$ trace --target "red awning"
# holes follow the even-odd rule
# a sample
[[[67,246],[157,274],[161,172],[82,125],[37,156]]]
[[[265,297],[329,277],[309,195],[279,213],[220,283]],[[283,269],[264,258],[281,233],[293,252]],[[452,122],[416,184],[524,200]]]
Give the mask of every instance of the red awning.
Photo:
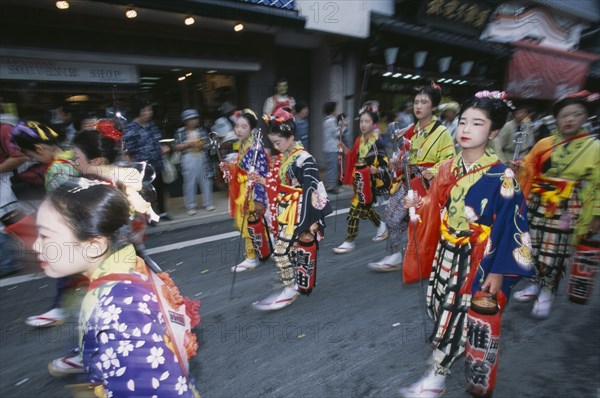
[[[508,74],[505,89],[512,98],[555,99],[581,90],[585,84],[591,64],[600,58],[598,55],[579,51],[566,51],[541,46],[525,41],[519,41],[511,44],[517,49],[508,67]]]

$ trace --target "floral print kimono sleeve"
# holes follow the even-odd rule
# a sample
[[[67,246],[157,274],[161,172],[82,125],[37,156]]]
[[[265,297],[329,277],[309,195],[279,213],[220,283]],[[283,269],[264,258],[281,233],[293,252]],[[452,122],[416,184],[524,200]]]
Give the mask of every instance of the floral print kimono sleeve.
[[[512,276],[529,277],[535,275],[531,254],[531,241],[529,233],[527,218],[527,208],[524,196],[511,171],[502,164],[491,168],[469,191],[465,201],[468,218],[476,218],[475,222],[489,226],[490,230],[484,255],[480,263],[472,288],[473,292],[477,291],[490,273],[501,274],[509,277],[504,281],[502,289],[506,295],[510,287],[515,281],[510,281]]]
[[[263,148],[261,147],[257,155],[255,167],[255,171],[262,177],[266,178],[269,170],[266,154]],[[266,190],[264,185],[260,184],[254,184],[254,201],[262,203],[266,206],[268,205]],[[244,170],[249,171],[254,161],[255,148],[250,148],[245,154],[242,159],[241,166]]]
[[[166,326],[155,294],[146,287],[140,284],[127,282],[120,282],[115,284],[109,292],[101,296],[86,326],[83,342],[84,363],[90,364],[86,370],[93,382],[102,382],[108,397],[151,397],[155,396],[166,397],[193,397],[195,388],[185,375],[173,350],[169,347],[171,343],[167,341]]]

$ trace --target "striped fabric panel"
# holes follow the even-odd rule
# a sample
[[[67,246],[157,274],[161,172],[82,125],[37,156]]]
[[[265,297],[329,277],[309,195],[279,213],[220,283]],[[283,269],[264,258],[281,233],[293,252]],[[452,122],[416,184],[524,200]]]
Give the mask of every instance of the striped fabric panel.
[[[447,368],[463,353],[466,340],[466,316],[471,300],[471,294],[460,295],[459,293],[468,275],[470,267],[470,245],[457,246],[445,241],[441,241],[433,265],[429,281],[427,302],[428,310],[433,317],[435,322],[434,330],[431,337],[432,342],[436,348],[434,355],[437,364]]]
[[[532,254],[538,274],[536,280],[544,286],[556,291],[560,280],[565,273],[568,261],[574,249],[571,243],[572,236],[574,232],[574,224],[581,211],[581,203],[575,190],[575,194],[550,217],[544,216],[547,209],[546,204],[541,202],[541,195],[532,193],[528,204],[530,232],[532,245]],[[567,225],[561,220],[561,216],[568,213],[572,214],[572,222]]]

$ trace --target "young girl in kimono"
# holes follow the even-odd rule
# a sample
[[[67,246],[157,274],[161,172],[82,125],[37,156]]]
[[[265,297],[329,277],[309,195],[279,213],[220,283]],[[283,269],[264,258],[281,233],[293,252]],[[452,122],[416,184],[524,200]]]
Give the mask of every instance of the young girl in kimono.
[[[385,222],[381,221],[381,217],[373,208],[377,191],[389,187],[390,181],[388,170],[388,160],[385,145],[376,130],[379,119],[379,113],[378,106],[373,103],[368,103],[359,110],[361,135],[355,142],[352,151],[342,143],[339,144],[347,156],[346,173],[344,173],[344,184],[353,185],[355,192],[347,218],[348,222],[347,234],[344,242],[332,250],[337,254],[344,254],[355,250],[355,240],[359,230],[358,225],[360,219],[370,219],[378,230],[372,241],[381,241],[387,239],[388,231]]]
[[[472,297],[476,292],[483,291],[496,298],[502,308],[511,287],[522,277],[533,274],[525,200],[511,170],[501,163],[493,150],[485,148],[488,141],[494,138],[506,120],[508,108],[504,101],[505,93],[494,92],[479,94],[462,105],[456,134],[457,140],[463,151],[459,155],[441,164],[426,197],[405,198],[405,207],[416,207],[422,222],[439,226],[439,240],[429,280],[427,295],[427,310],[435,323],[431,338],[434,348],[432,359],[433,366],[419,381],[401,391],[405,397],[439,397],[445,392],[445,380],[454,361],[464,352],[467,335],[466,320]]]
[[[413,109],[417,122],[403,136],[410,139],[409,152],[409,169],[412,189],[417,189],[423,194],[437,171],[437,167],[441,162],[455,156],[454,142],[448,130],[437,118],[434,113],[441,100],[441,90],[438,85],[424,86],[416,93],[413,104]],[[395,166],[401,169],[396,173],[401,177],[397,183],[393,185],[393,192],[385,211],[386,222],[389,232],[389,242],[388,246],[390,254],[377,262],[367,264],[373,271],[384,272],[399,270],[403,259],[402,248],[402,241],[403,233],[409,228],[403,203],[407,191],[403,167],[396,162]],[[405,278],[405,282],[414,281],[413,277]],[[412,242],[412,236],[408,240]]]
[[[277,193],[277,214],[278,234],[274,248],[274,258],[282,284],[282,289],[253,304],[256,309],[265,311],[281,309],[289,305],[302,293],[309,294],[316,284],[316,267],[317,243],[324,235],[325,217],[332,212],[324,185],[320,180],[318,167],[314,158],[303,147],[301,143],[295,141],[295,124],[293,115],[283,107],[268,118],[269,132],[268,136],[275,149],[282,153],[277,175],[267,180],[256,172],[250,174],[250,178],[262,185],[267,184],[269,190]]]
[[[514,294],[514,299],[519,302],[535,301],[532,313],[533,317],[544,318],[549,316],[560,279],[565,272],[567,262],[579,240],[600,231],[600,141],[583,127],[588,117],[589,93],[583,92],[559,100],[553,107],[553,114],[556,120],[557,130],[550,136],[539,141],[522,161],[513,164],[518,173],[518,178],[528,199],[529,220],[532,240],[533,252],[537,273],[532,285]]]
[[[36,247],[43,271],[50,277],[58,278],[81,273],[91,281],[83,301],[80,316],[80,349],[83,355],[83,367],[89,378],[96,396],[135,396],[198,397],[197,389],[188,373],[189,358],[194,355],[197,347],[196,339],[191,330],[199,320],[198,305],[181,296],[166,273],[154,275],[140,258],[136,257],[135,249],[130,240],[130,217],[134,209],[123,192],[108,182],[78,178],[65,183],[50,193],[41,206],[37,218],[39,231]],[[48,247],[64,249],[47,251]],[[175,323],[171,318],[179,320],[181,326]],[[168,309],[170,316],[163,312],[163,308]]]
[[[262,145],[256,142],[253,132],[257,127],[258,120],[254,112],[249,109],[245,109],[236,114],[236,120],[234,130],[236,135],[240,142],[237,159],[235,163],[222,162],[219,166],[222,172],[226,174],[230,185],[229,198],[230,214],[234,219],[236,227],[242,234],[245,244],[245,259],[239,264],[231,267],[231,272],[242,272],[252,270],[258,266],[259,258],[248,229],[248,223],[250,218],[262,221],[262,216],[268,203],[266,191],[264,185],[249,184],[248,173],[255,172],[262,177],[266,177],[268,170],[268,160]]]
[[[20,121],[13,130],[14,141],[24,154],[44,165],[48,165],[44,177],[46,191],[50,192],[57,188],[64,183],[80,175],[74,160],[74,154],[72,150],[63,150],[59,145],[59,135],[49,127],[35,121]],[[67,309],[67,298],[72,288],[78,285],[80,277],[64,277],[56,280],[56,292],[49,310],[44,313],[27,317],[25,323],[31,327],[51,327],[65,322],[70,315]]]

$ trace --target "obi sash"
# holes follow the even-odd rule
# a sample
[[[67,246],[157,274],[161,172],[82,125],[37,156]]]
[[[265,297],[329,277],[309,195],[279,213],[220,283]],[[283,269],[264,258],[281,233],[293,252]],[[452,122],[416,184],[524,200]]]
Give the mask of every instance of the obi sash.
[[[303,191],[302,188],[295,188],[281,183],[279,190],[278,199],[278,213],[277,220],[281,227],[285,227],[285,234],[289,237],[293,236],[295,226],[299,223],[298,219],[301,208],[301,200]]]
[[[491,227],[486,225],[470,222],[469,225],[469,229],[465,235],[452,232],[447,224],[448,214],[446,213],[441,223],[440,229],[443,239],[457,246],[461,246],[468,243],[472,244],[471,253],[469,274],[465,283],[460,290],[460,294],[469,293],[471,292],[471,286],[476,275],[479,267],[478,267],[484,255],[486,244],[491,232]]]
[[[580,185],[580,182],[563,179],[547,177],[545,176],[536,176],[532,185],[531,192],[541,195],[541,203],[546,207],[545,216],[550,218],[555,212],[559,205],[570,198],[573,194],[576,187]]]

